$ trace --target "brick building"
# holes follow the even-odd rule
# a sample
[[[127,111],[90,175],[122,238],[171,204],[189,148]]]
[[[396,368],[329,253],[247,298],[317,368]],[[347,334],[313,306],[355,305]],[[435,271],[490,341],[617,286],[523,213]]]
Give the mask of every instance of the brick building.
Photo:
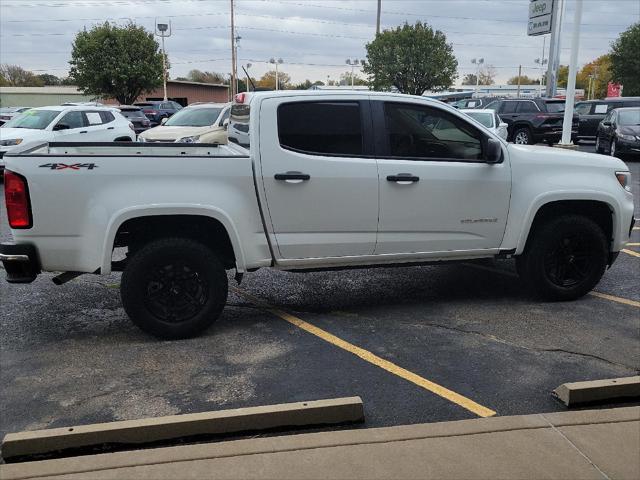
[[[168,99],[173,100],[184,106],[197,102],[209,102],[224,103],[229,101],[229,89],[228,85],[212,84],[187,81],[167,80],[167,95]],[[163,100],[163,90],[162,86],[155,90],[147,93],[138,98],[138,101],[153,100]]]

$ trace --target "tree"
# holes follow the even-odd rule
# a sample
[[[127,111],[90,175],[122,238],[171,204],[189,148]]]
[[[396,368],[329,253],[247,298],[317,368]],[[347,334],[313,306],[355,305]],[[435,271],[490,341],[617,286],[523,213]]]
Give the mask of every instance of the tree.
[[[340,74],[340,85],[346,85],[351,86],[352,82],[352,73],[349,71]],[[353,85],[363,86],[369,84],[368,81],[358,76],[357,73],[353,73]]]
[[[607,54],[599,57],[585,65],[578,73],[576,77],[576,84],[578,88],[584,88],[587,95],[590,93],[591,98],[605,98],[607,94],[607,87],[609,82],[612,81],[611,66],[611,56]],[[591,83],[591,92],[588,90]]]
[[[228,82],[224,74],[219,73],[215,72],[201,71],[196,69],[192,69],[187,75],[187,79],[190,81],[203,83],[218,84],[224,84]]]
[[[33,73],[17,65],[3,64],[0,68],[0,74],[5,80],[9,86],[30,86],[35,87],[44,85],[44,82]]]
[[[452,45],[447,43],[445,34],[438,30],[433,30],[428,24],[417,21],[414,26],[407,23],[392,30],[386,30],[376,36],[374,40],[366,45],[367,59],[362,69],[369,77],[372,86],[375,90],[388,89],[394,85],[401,93],[420,95],[426,90],[441,90],[450,87],[457,77],[457,69],[458,63],[453,53]]]
[[[39,74],[41,75],[37,75],[37,77],[45,86],[52,85],[60,85],[61,83],[61,79],[54,75],[50,74]]]
[[[0,73],[0,86],[9,86],[9,83],[4,76]]]
[[[275,70],[270,70],[264,74],[256,84],[257,87],[266,88],[270,88],[275,89],[275,84],[276,74]],[[279,89],[286,89],[290,88],[290,76],[284,72],[278,71]]]
[[[480,69],[478,85],[492,85],[495,83],[496,69],[491,65],[487,65],[485,68],[484,66]],[[478,77],[474,74],[466,74],[463,78],[461,84],[464,85],[476,85],[476,81]]]
[[[90,31],[84,30],[77,34],[72,45],[70,76],[84,94],[105,98],[115,98],[122,104],[132,104],[142,93],[150,91],[162,85],[163,71],[163,55],[159,49],[158,43],[150,32],[132,23],[122,27],[105,22],[104,24],[93,27]]]
[[[492,85],[496,82],[494,81],[496,74],[496,68],[492,65],[488,65],[480,68],[479,79],[479,85]]]
[[[611,45],[611,68],[612,80],[623,85],[623,96],[636,96],[640,95],[640,22],[637,22],[620,35],[616,41]]]
[[[559,65],[557,77],[557,87],[560,88],[567,88],[569,67],[565,65]]]
[[[515,76],[511,78],[507,81],[507,84],[512,85],[534,85],[539,83],[539,79],[537,80],[533,78],[531,78],[526,75],[522,75],[520,76]]]

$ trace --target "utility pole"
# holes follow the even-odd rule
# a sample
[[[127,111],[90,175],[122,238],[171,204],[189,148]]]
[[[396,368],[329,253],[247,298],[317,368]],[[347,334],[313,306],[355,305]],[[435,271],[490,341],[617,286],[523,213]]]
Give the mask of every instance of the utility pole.
[[[380,33],[381,13],[381,0],[378,0],[377,3],[377,12],[376,31],[376,36]]]
[[[231,91],[231,95],[232,99],[235,98],[236,90],[236,80],[237,76],[236,63],[236,52],[235,43],[236,41],[234,17],[234,0],[230,0],[231,27],[231,39],[232,59],[231,80],[230,84]]]
[[[479,77],[480,67],[484,62],[484,58],[478,58],[480,59],[473,58],[471,61],[472,64],[477,64],[476,81],[475,95],[477,98],[479,86]]]
[[[520,98],[520,93],[521,77],[522,67],[523,66],[519,65],[518,77],[517,90],[517,98]]]
[[[575,0],[575,7],[571,47],[571,51],[566,96],[564,117],[561,144],[566,145],[571,144],[571,133],[573,118],[575,99],[575,88],[577,69],[577,60],[579,48],[581,21],[582,16],[583,0]]]

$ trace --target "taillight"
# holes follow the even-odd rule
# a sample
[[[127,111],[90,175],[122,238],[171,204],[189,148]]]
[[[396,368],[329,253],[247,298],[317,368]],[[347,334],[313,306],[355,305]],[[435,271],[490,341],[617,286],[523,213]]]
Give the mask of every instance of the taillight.
[[[129,122],[128,127],[129,125],[129,127],[132,131],[136,131],[135,130],[133,123]]]
[[[27,182],[25,178],[20,175],[5,169],[4,178],[5,199],[9,223],[10,227],[14,229],[27,229],[32,227],[32,221]]]
[[[235,99],[236,103],[241,104],[243,104],[245,101],[245,92],[241,92],[241,93],[236,94]]]

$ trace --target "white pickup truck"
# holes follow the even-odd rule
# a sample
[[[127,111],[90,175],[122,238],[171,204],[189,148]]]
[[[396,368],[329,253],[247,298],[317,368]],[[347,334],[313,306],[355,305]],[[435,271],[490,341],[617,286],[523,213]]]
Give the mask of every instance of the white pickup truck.
[[[122,269],[121,294],[125,311],[141,329],[162,338],[179,338],[197,335],[220,315],[227,299],[227,270],[235,269],[237,277],[263,267],[291,270],[339,269],[377,265],[392,266],[515,256],[522,279],[544,299],[575,300],[593,288],[628,240],[633,223],[633,203],[628,166],[616,158],[553,148],[508,144],[468,116],[438,101],[398,94],[365,92],[309,92],[287,91],[239,95],[232,109],[229,145],[57,143],[22,146],[6,155],[5,200],[14,243],[0,245],[0,254],[9,282],[31,283],[41,271],[65,272],[53,279],[60,284],[82,273],[106,274]],[[126,260],[114,261],[113,252],[116,247],[127,247]]]

